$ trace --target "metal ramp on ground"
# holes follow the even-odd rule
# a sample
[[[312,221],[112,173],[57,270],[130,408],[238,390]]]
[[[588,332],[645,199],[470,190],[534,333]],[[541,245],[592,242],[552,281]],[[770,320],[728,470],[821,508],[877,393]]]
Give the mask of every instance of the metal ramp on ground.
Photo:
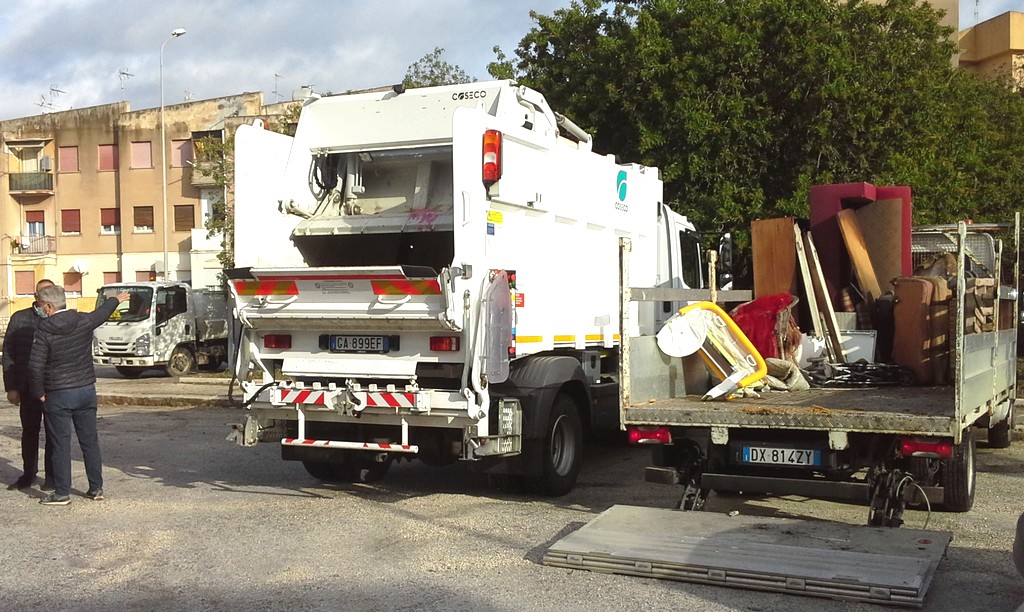
[[[934,574],[952,539],[952,533],[907,529],[877,528],[822,521],[743,516],[618,505],[608,509],[585,526],[555,542],[544,555],[543,563],[550,566],[788,593],[902,606],[921,607]]]

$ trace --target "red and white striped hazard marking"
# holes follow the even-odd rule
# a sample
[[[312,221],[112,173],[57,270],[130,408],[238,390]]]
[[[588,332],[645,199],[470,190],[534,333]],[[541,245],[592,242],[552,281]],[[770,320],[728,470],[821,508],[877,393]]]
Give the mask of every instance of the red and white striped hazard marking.
[[[383,443],[359,442],[355,442],[324,440],[292,438],[282,438],[281,444],[287,446],[320,447],[387,452],[418,453],[418,445]]]
[[[416,408],[416,393],[406,392],[365,392],[366,407],[406,408]]]
[[[327,405],[327,395],[325,391],[319,390],[278,389],[279,401],[284,403],[295,404],[312,404]]]

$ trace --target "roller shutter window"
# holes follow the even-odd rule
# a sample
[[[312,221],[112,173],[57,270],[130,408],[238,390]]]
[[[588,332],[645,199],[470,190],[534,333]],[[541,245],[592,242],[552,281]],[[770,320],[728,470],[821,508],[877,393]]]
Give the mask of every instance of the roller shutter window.
[[[189,231],[194,228],[194,205],[174,205],[174,231]]]
[[[63,234],[81,234],[81,211],[78,209],[61,209],[61,225],[60,229]]]

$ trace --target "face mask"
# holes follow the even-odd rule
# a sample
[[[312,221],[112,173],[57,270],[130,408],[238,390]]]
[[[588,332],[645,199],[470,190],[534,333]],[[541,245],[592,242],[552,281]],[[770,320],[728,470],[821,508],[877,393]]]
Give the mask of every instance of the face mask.
[[[48,316],[43,310],[40,306],[34,304],[33,307],[34,310],[36,315],[42,318],[47,318]]]

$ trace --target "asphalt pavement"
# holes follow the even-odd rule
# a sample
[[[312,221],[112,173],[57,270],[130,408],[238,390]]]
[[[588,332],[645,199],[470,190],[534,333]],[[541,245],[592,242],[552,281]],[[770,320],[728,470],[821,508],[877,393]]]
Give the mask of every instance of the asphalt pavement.
[[[146,372],[139,378],[129,379],[119,375],[112,366],[96,366],[98,404],[104,406],[227,407],[241,405],[241,392],[236,383],[231,394],[231,376],[225,372],[207,374],[195,373],[189,376],[174,378],[156,370]]]

